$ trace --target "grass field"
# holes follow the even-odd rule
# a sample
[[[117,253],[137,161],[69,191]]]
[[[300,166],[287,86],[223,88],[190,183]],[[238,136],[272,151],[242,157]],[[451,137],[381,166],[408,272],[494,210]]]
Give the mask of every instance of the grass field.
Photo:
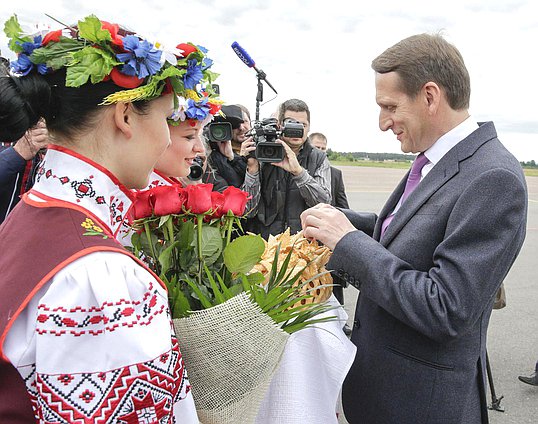
[[[331,161],[331,165],[336,166],[355,166],[372,167],[385,168],[406,169],[410,168],[412,162],[407,162],[387,161],[383,162],[373,161],[359,161],[357,160],[352,162],[350,161]],[[527,176],[538,176],[538,168],[524,168],[524,174]]]

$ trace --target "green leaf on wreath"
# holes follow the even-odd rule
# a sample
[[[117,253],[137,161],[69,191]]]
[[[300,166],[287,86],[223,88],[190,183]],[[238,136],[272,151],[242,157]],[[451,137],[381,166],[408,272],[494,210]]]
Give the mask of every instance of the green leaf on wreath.
[[[224,262],[228,270],[232,273],[248,273],[261,258],[265,249],[264,241],[260,235],[244,235],[246,236],[241,236],[232,241],[224,250]]]
[[[73,54],[74,65],[67,68],[66,82],[66,86],[71,87],[78,87],[86,83],[90,77],[93,84],[100,82],[110,73],[114,65],[118,63],[113,59],[104,51],[91,46],[88,46],[83,49]]]
[[[17,53],[21,53],[23,50],[22,43],[27,42],[32,42],[31,37],[23,35],[23,31],[19,23],[16,15],[12,15],[5,23],[4,28],[4,32],[9,40],[9,47],[13,52]]]
[[[102,24],[100,20],[94,15],[90,15],[83,20],[78,22],[79,36],[91,42],[98,44],[104,41],[110,41],[112,40],[110,32],[107,30],[102,29]]]

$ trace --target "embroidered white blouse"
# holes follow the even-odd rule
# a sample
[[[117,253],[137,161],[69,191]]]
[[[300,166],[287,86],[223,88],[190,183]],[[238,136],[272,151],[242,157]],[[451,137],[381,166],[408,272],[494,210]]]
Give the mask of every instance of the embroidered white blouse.
[[[190,386],[170,320],[166,291],[148,271],[128,256],[117,252],[96,252],[78,259],[63,268],[39,290],[13,324],[5,340],[4,353],[22,375],[43,422],[71,423],[76,422],[153,422],[198,423]],[[48,151],[42,164],[31,196],[33,200],[45,202],[52,198],[70,202],[90,211],[108,226],[108,230],[116,236],[131,205],[131,192],[120,184],[114,176],[96,164],[66,149],[52,146]]]

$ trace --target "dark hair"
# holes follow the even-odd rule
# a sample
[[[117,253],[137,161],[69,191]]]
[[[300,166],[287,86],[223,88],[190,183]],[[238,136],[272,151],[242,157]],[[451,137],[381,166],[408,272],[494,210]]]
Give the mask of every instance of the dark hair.
[[[66,139],[70,139],[97,125],[100,108],[104,107],[99,105],[106,96],[124,89],[109,81],[93,84],[89,82],[77,88],[65,87],[66,73],[65,68],[56,72],[43,76],[34,71],[23,77],[10,76],[0,77],[0,91],[2,95],[0,99],[0,141],[16,141],[29,129],[33,127],[40,118],[44,118],[50,133]],[[149,107],[149,101],[132,102],[137,112],[144,115]]]
[[[285,113],[286,111],[301,112],[306,112],[308,121],[310,124],[310,113],[309,109],[307,105],[304,101],[297,99],[290,99],[280,104],[278,112],[278,121],[283,123]]]
[[[468,108],[470,99],[470,78],[462,56],[455,46],[449,43],[439,34],[432,35],[428,34],[419,34],[407,38],[390,47],[372,61],[372,68],[378,73],[396,72],[401,78],[403,91],[410,97],[415,97],[426,82],[435,82],[445,91],[448,103],[452,109],[459,110]]]

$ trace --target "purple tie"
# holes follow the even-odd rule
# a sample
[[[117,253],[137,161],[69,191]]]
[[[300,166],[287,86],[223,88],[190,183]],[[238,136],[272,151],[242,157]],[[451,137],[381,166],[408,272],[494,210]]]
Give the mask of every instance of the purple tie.
[[[401,198],[400,207],[411,193],[418,185],[421,179],[421,171],[424,166],[429,162],[428,158],[423,154],[425,153],[420,153],[417,157],[413,163],[409,174],[407,180],[404,192]],[[381,236],[384,234],[388,226],[394,217],[394,212],[386,217],[382,225]]]

